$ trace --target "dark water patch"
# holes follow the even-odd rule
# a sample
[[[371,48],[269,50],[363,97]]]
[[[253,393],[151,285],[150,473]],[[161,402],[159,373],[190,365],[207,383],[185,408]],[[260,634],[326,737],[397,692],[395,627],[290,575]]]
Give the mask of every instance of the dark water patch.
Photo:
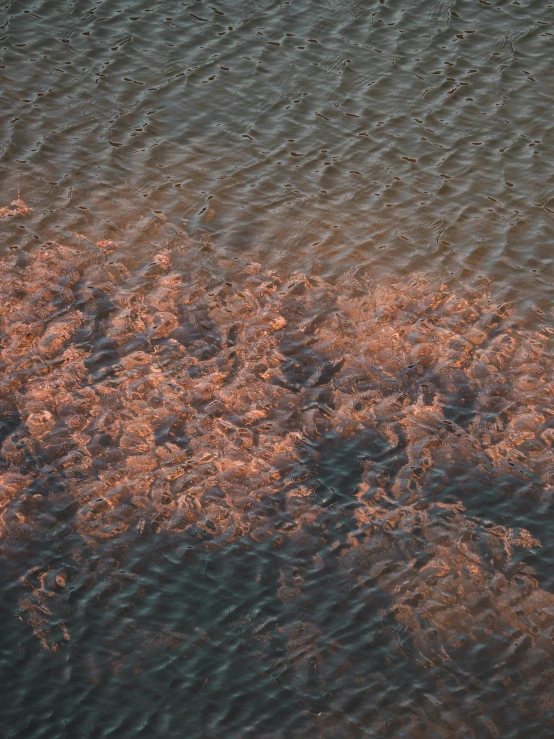
[[[475,403],[479,395],[479,388],[473,383],[468,382],[464,375],[462,373],[449,380],[455,387],[454,393],[448,393],[450,402],[443,407],[443,412],[446,419],[462,428],[467,429],[474,419],[476,414]]]
[[[9,403],[2,403],[0,406],[0,446],[10,434],[17,429],[21,422],[21,418],[16,408],[10,407]]]
[[[119,352],[116,342],[104,337],[93,344],[93,349],[90,358],[86,361],[85,366],[91,371],[93,381],[100,382],[114,376],[117,372],[117,363],[119,359]]]
[[[371,460],[375,465],[387,467],[385,459],[390,460],[390,448],[385,440],[374,431],[369,431],[351,440],[344,439],[332,433],[327,434],[324,438],[311,444],[312,454],[313,475],[320,491],[319,503],[325,507],[339,504],[341,508],[347,510],[349,506],[359,504],[355,497],[358,492],[365,460]],[[394,474],[394,469],[390,472]]]

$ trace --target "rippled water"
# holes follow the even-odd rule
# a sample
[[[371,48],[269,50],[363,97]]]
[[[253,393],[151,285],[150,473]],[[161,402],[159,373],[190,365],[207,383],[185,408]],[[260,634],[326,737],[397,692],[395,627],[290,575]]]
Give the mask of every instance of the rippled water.
[[[0,11],[0,293],[0,430],[1,684],[0,735],[8,737],[264,737],[551,737],[554,730],[553,433],[553,180],[554,6],[533,2],[318,2],[85,2],[3,1]]]

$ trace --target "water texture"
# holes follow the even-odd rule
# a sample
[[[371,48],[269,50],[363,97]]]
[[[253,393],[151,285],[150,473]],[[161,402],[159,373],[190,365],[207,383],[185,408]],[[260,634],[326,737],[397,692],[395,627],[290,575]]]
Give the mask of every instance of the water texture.
[[[207,737],[279,739],[283,737],[551,737],[554,730],[553,440],[554,436],[552,266],[554,193],[552,186],[553,6],[537,2],[320,2],[13,2],[0,6],[0,183],[0,586],[2,594],[0,735],[8,737]]]

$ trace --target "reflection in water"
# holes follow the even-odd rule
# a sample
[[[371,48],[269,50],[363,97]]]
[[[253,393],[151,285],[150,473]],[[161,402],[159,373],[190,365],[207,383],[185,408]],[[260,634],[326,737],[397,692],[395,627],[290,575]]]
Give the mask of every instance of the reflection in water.
[[[333,283],[300,273],[278,274],[256,263],[219,258],[207,244],[170,244],[133,269],[115,256],[116,243],[107,240],[75,247],[51,242],[15,251],[1,262],[2,370],[2,499],[0,551],[6,567],[19,576],[18,614],[49,652],[76,649],[93,685],[111,675],[140,675],[151,662],[208,645],[224,661],[243,658],[268,691],[289,691],[302,708],[287,730],[284,716],[252,735],[229,708],[213,736],[505,736],[517,720],[542,731],[554,706],[551,632],[554,612],[548,569],[540,553],[551,524],[540,518],[549,506],[553,481],[552,329],[518,322],[509,304],[495,304],[486,281],[452,284],[438,273],[382,282],[354,269]],[[137,606],[156,586],[135,587],[128,612],[113,613],[102,651],[74,643],[81,606],[71,591],[96,592],[105,607],[137,577],[127,565],[139,550],[155,569],[157,544],[179,564],[202,557],[227,578],[231,567],[241,588],[255,587],[273,605],[234,617],[229,603],[219,627],[185,634],[167,627],[144,629]],[[200,679],[196,697],[217,696],[217,669]],[[1,211],[2,217],[27,213],[20,199]],[[191,720],[189,736],[211,736],[203,717],[197,728]],[[248,552],[258,553],[259,570],[251,563]]]

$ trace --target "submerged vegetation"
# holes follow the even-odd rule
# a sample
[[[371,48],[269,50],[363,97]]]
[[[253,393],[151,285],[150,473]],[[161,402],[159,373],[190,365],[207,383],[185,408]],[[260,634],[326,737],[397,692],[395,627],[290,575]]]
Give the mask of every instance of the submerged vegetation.
[[[435,695],[393,710],[399,736],[451,736],[476,723],[497,737],[503,721],[472,695],[469,673],[478,653],[491,652],[487,668],[495,687],[513,693],[513,709],[534,720],[554,708],[551,630],[554,626],[554,600],[542,554],[552,497],[554,419],[552,329],[545,325],[521,325],[508,304],[496,305],[486,280],[453,284],[442,275],[420,275],[384,282],[356,269],[333,282],[313,275],[267,271],[258,263],[233,261],[191,241],[169,244],[134,268],[115,256],[117,244],[104,239],[96,244],[45,243],[12,251],[0,262],[1,459],[0,546],[3,568],[20,578],[19,612],[46,650],[72,649],[72,582],[108,580],[127,552],[156,537],[178,552],[221,552],[232,543],[279,553],[277,599],[298,608],[298,622],[276,625],[273,635],[251,629],[259,658],[271,675],[289,674],[300,691],[322,693],[332,686],[371,684],[375,672],[312,618],[308,604],[314,571],[331,571],[339,577],[344,598],[355,597],[389,619],[378,636],[398,660],[433,672]],[[340,717],[310,712],[312,735],[343,736]],[[143,649],[177,649],[184,636],[136,632]],[[392,708],[368,692],[367,722],[378,729]],[[71,544],[63,564],[39,556],[43,541]],[[23,216],[30,210],[20,201],[0,211],[0,217]],[[283,646],[277,658],[271,655],[276,638]],[[376,637],[367,615],[368,645]],[[121,654],[113,656],[112,669],[120,669]]]

